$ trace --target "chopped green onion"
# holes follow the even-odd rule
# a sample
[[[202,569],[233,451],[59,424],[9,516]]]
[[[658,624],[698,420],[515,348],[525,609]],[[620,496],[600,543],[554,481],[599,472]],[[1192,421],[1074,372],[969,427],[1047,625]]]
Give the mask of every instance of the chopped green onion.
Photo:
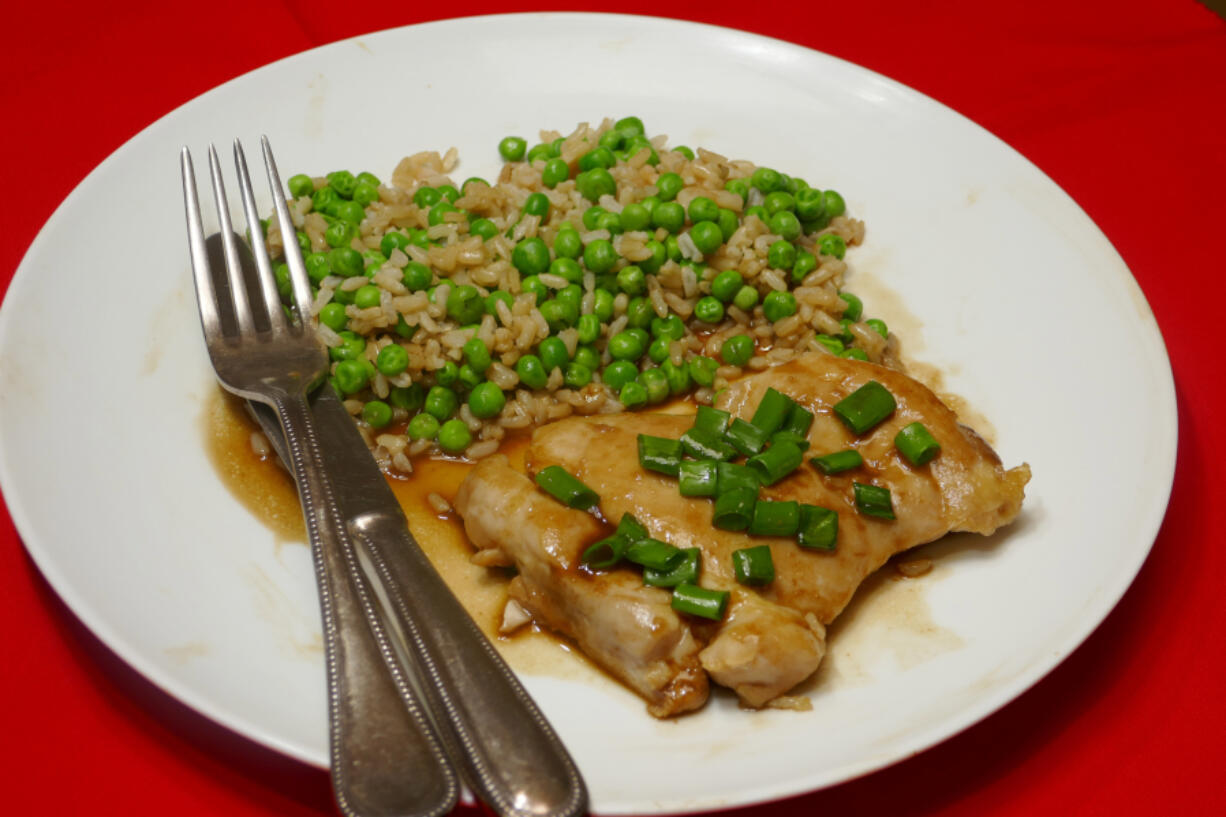
[[[599,495],[560,466],[551,464],[537,473],[535,479],[538,485],[556,499],[572,508],[587,510],[599,503]]]
[[[858,483],[853,483],[855,502],[858,510],[865,515],[886,519],[895,519],[892,503],[892,498],[889,489],[878,486]]]
[[[810,462],[825,475],[832,475],[858,467],[863,464],[863,459],[857,450],[847,449],[817,457],[811,458]]]
[[[684,555],[682,551],[674,546],[665,542],[650,538],[646,538],[630,545],[625,552],[626,559],[645,568],[662,571],[667,571],[674,567],[680,562]]]
[[[875,380],[871,380],[834,405],[833,410],[852,431],[858,434],[863,434],[890,416],[896,408],[896,402],[892,394],[881,384]]]
[[[698,581],[701,559],[701,552],[698,547],[681,549],[682,558],[673,568],[663,571],[650,568],[645,568],[643,572],[643,580],[645,585],[660,587],[675,587],[683,583],[694,584]]]
[[[737,450],[717,433],[697,427],[693,427],[685,432],[679,441],[685,452],[698,459],[707,459],[721,461],[729,460],[737,455]]]
[[[581,557],[582,563],[596,569],[604,569],[612,567],[619,563],[624,555],[629,542],[625,537],[616,534],[590,545],[583,553]]]
[[[800,507],[801,520],[797,538],[799,546],[830,551],[835,549],[838,531],[838,515],[835,511],[819,506],[805,504]]]
[[[920,466],[924,465],[933,459],[940,451],[940,445],[923,424],[919,422],[913,422],[900,430],[894,439],[895,446],[913,465]]]
[[[728,591],[711,590],[687,583],[683,583],[674,588],[671,603],[672,608],[677,611],[713,620],[719,620],[723,618],[730,595]]]
[[[723,435],[727,430],[731,417],[729,412],[700,404],[696,411],[693,428],[706,430],[717,435]]]
[[[799,434],[793,431],[782,429],[770,437],[772,447],[785,441],[794,445],[803,452],[811,446],[807,436],[803,434]]]
[[[716,496],[721,495],[736,489],[749,489],[756,495],[761,484],[761,479],[755,470],[745,465],[726,462],[720,462],[717,466],[717,475]]]
[[[756,489],[744,488],[736,488],[720,493],[715,500],[713,515],[713,526],[724,530],[737,531],[745,530],[750,524],[753,513],[753,508],[756,503]]]
[[[630,543],[639,541],[648,538],[648,532],[644,526],[630,513],[624,513],[619,522],[615,535],[624,537]]]
[[[758,471],[763,485],[771,485],[787,476],[803,462],[803,453],[799,447],[791,442],[784,440],[772,446],[761,453],[748,459],[746,465]]]
[[[761,452],[769,439],[770,435],[751,423],[739,418],[732,420],[725,434],[725,439],[741,454],[745,456],[752,456]]]
[[[641,466],[645,469],[677,477],[679,467],[683,454],[682,441],[672,439],[640,434],[638,438],[638,455]]]
[[[769,436],[782,427],[790,414],[793,402],[790,398],[773,388],[768,388],[758,405],[750,422]]]
[[[682,496],[716,496],[718,463],[712,460],[685,460],[680,463],[679,474],[679,491]]]
[[[775,574],[771,550],[768,545],[761,545],[733,551],[732,558],[735,574],[739,583],[747,585],[764,585],[773,581]]]
[[[793,433],[806,439],[814,419],[814,413],[799,405],[794,403],[785,423],[781,428],[780,431]]]
[[[779,501],[759,500],[754,507],[752,519],[748,530],[750,534],[772,536],[793,536],[798,532],[800,525],[800,504],[795,501]]]

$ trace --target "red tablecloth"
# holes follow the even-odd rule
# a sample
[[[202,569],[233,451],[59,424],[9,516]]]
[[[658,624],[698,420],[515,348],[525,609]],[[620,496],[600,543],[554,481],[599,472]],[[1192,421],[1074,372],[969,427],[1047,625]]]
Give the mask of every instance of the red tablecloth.
[[[1226,484],[1214,459],[1226,453],[1218,402],[1223,368],[1212,339],[1215,309],[1226,301],[1226,21],[1194,0],[1131,0],[893,3],[876,0],[772,10],[768,4],[711,0],[662,5],[628,0],[587,10],[667,14],[778,37],[840,56],[908,84],[974,119],[1025,154],[1075,198],[1115,244],[1148,297],[1168,344],[1178,390],[1180,437],[1174,492],[1164,527],[1142,572],[1117,609],[1075,654],[1019,700],[961,735],[894,767],[823,792],[741,812],[758,817],[797,813],[971,815],[1226,813],[1221,761],[1226,758],[1226,661],[1220,640],[1226,632],[1221,586],[1226,570],[1222,510]],[[154,120],[215,85],[277,58],[354,34],[448,16],[527,9],[477,0],[455,7],[374,0],[354,4],[313,0],[214,0],[210,15],[198,5],[135,0],[93,4],[40,0],[5,9],[1,94],[5,241],[0,247],[0,291],[4,291],[31,240],[65,195],[101,160]],[[247,744],[168,699],[105,651],[60,602],[27,558],[7,512],[0,510],[0,698],[3,702],[3,813],[268,816],[334,813],[326,775]],[[531,3],[531,10],[574,8],[574,4]]]

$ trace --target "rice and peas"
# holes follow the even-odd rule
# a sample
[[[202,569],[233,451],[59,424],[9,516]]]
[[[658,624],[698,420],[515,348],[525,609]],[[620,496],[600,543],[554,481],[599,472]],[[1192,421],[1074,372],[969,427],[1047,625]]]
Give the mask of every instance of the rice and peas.
[[[631,117],[581,125],[568,135],[545,130],[530,151],[522,138],[508,137],[497,145],[505,163],[493,184],[473,177],[456,186],[457,152],[421,152],[401,161],[386,184],[369,173],[290,178],[290,208],[315,293],[312,309],[332,359],[331,380],[384,470],[410,474],[412,457],[426,452],[478,459],[496,452],[504,436],[576,413],[586,415],[649,407],[686,394],[703,405],[731,381],[813,350],[893,364],[895,346],[883,322],[863,319],[861,301],[843,290],[846,248],[863,242],[864,224],[846,215],[842,196],[768,168],[647,137],[640,120]],[[278,257],[283,247],[275,223],[269,229],[270,251]],[[288,295],[288,270],[278,264],[278,283]]]

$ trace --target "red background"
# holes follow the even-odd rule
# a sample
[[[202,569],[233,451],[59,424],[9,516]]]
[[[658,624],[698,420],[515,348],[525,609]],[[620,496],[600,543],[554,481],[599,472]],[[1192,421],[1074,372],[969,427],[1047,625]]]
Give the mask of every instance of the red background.
[[[777,817],[797,813],[934,815],[1135,814],[1226,814],[1221,764],[1226,759],[1222,579],[1226,569],[1221,499],[1226,493],[1216,459],[1226,453],[1218,403],[1222,368],[1214,342],[1226,264],[1226,22],[1204,5],[1188,0],[889,3],[879,0],[773,9],[769,3],[717,0],[660,5],[627,0],[586,6],[585,10],[660,14],[739,28],[813,47],[893,77],[966,114],[1022,152],[1075,198],[1116,246],[1150,300],[1169,347],[1179,400],[1180,442],[1172,502],[1153,553],[1119,606],[1081,648],[1036,687],[985,721],[942,744],[889,769],[823,792],[738,812],[749,817]],[[373,0],[358,4],[304,0],[215,0],[208,15],[194,4],[136,1],[89,4],[42,0],[5,10],[0,95],[5,242],[0,242],[0,291],[6,289],[26,248],[59,203],[96,164],[151,122],[220,82],[292,53],[368,31],[461,14],[577,8],[575,4],[533,3],[524,8],[473,0],[455,8]],[[0,506],[0,614],[4,635],[0,674],[5,771],[0,810],[10,813],[165,815],[333,815],[326,774],[266,752],[200,718],[152,688],[100,646],[53,594],[26,556],[8,514]]]

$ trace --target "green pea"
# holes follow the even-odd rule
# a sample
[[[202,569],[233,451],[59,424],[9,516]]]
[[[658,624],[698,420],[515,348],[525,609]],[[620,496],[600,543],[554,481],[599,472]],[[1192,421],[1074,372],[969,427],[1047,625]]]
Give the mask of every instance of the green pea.
[[[361,356],[365,349],[366,343],[365,339],[359,334],[347,330],[338,332],[342,343],[329,349],[329,355],[332,360],[338,361],[353,360]]]
[[[717,323],[723,319],[724,315],[724,306],[718,299],[712,296],[705,296],[696,303],[694,309],[694,315],[699,320],[708,323]]]
[[[784,239],[778,239],[769,246],[767,259],[769,266],[777,269],[790,270],[796,261],[796,248],[792,243]]]
[[[503,290],[496,290],[486,297],[484,303],[485,314],[498,315],[497,304],[500,302],[504,303],[509,310],[514,303],[514,298],[510,293]]]
[[[686,328],[684,322],[676,314],[671,314],[664,318],[656,317],[652,319],[650,324],[651,332],[654,337],[666,337],[672,340],[678,340],[685,336]]]
[[[547,300],[539,306],[539,311],[548,324],[550,329],[555,332],[567,328],[572,322],[567,304],[555,298]]]
[[[726,180],[724,187],[725,190],[736,194],[744,201],[747,197],[750,186],[748,181],[742,178]]]
[[[735,212],[729,209],[721,208],[718,213],[717,223],[720,229],[722,236],[725,241],[729,240],[739,227],[740,222]]]
[[[413,200],[416,205],[422,209],[428,210],[444,200],[442,194],[438,189],[426,186],[423,186],[414,193]]]
[[[763,301],[763,312],[768,321],[774,322],[790,316],[796,313],[797,305],[795,297],[792,293],[784,291],[771,291]]]
[[[548,372],[544,367],[540,358],[536,355],[528,354],[520,357],[516,364],[516,371],[521,382],[530,389],[544,389],[548,379]]]
[[[776,234],[789,241],[793,240],[800,236],[803,231],[799,220],[793,212],[786,210],[782,210],[771,216],[768,221],[768,226],[771,232]]]
[[[369,378],[368,371],[361,360],[353,359],[346,359],[337,363],[334,374],[338,386],[343,395],[350,395],[360,391],[366,386]]]
[[[797,283],[801,282],[812,272],[817,268],[817,260],[815,256],[807,251],[803,250],[798,250],[796,260],[792,267],[792,280]]]
[[[741,334],[728,337],[721,346],[721,357],[727,365],[743,366],[752,358],[755,348],[755,343],[752,337],[746,334]]]
[[[488,369],[492,362],[492,358],[489,350],[484,341],[474,337],[467,341],[462,347],[462,351],[467,362],[476,372],[483,373]]]
[[[584,227],[589,230],[593,230],[597,229],[598,220],[603,214],[607,212],[606,209],[598,205],[593,205],[585,210],[581,217]]]
[[[369,249],[361,253],[362,260],[365,274],[369,277],[382,268],[388,261],[387,257],[378,250]]]
[[[598,141],[599,146],[607,148],[611,150],[620,150],[628,137],[615,127],[603,132]]]
[[[576,188],[583,197],[593,202],[598,201],[602,195],[614,195],[616,191],[616,183],[609,171],[601,167],[597,167],[580,173],[575,177]]]
[[[289,269],[287,264],[282,263],[274,267],[274,277],[278,293],[284,298],[288,298],[292,292],[292,286]]]
[[[362,419],[374,428],[382,428],[389,424],[392,418],[392,409],[387,403],[379,400],[373,400],[365,403],[362,410]]]
[[[352,198],[353,190],[357,183],[357,178],[349,171],[345,170],[341,170],[330,173],[326,175],[327,182],[342,198],[347,199]]]
[[[567,387],[574,389],[581,389],[592,381],[592,371],[586,366],[573,361],[568,363],[564,370],[564,382]]]
[[[615,391],[619,390],[627,383],[632,382],[638,373],[638,368],[633,362],[626,360],[615,360],[606,367],[602,373],[602,381]]]
[[[549,143],[549,157],[556,157],[561,155],[561,148],[565,141],[565,137],[557,137]]]
[[[841,353],[840,357],[862,361],[868,361],[868,355],[863,349],[855,348],[850,348]]]
[[[782,186],[782,178],[779,172],[769,168],[764,167],[760,167],[755,170],[750,179],[750,184],[764,193],[771,193],[778,189]]]
[[[624,230],[629,231],[641,231],[647,229],[651,223],[651,213],[642,204],[634,203],[625,206],[621,213],[621,225]]]
[[[556,368],[564,367],[570,358],[566,343],[559,338],[550,336],[544,339],[538,344],[539,355],[546,372],[551,372]]]
[[[679,203],[671,201],[665,201],[658,204],[653,213],[652,219],[654,226],[664,228],[670,233],[677,233],[685,224],[685,210]]]
[[[492,382],[487,381],[475,386],[469,396],[469,407],[474,416],[481,419],[493,417],[500,413],[505,405],[507,399],[501,389]]]
[[[584,249],[583,258],[585,266],[590,270],[598,274],[610,271],[617,262],[618,256],[611,242],[606,239],[595,239],[587,244]]]
[[[356,228],[354,224],[347,221],[342,221],[338,220],[329,225],[325,230],[325,240],[328,245],[335,248],[342,247],[348,247],[356,235]]]
[[[664,360],[659,367],[665,376],[668,384],[670,393],[674,396],[682,394],[690,390],[691,384],[691,378],[688,366],[684,364],[678,366],[670,360]]]
[[[647,402],[653,404],[661,402],[669,396],[670,392],[668,380],[664,373],[658,368],[650,368],[640,372],[637,381],[644,386],[647,394]]]
[[[711,358],[703,356],[699,356],[688,360],[688,366],[690,375],[694,382],[700,386],[707,387],[712,386],[714,382],[715,372],[718,368],[718,362]]]
[[[447,360],[435,372],[435,377],[438,383],[443,386],[451,386],[457,383],[459,379],[459,366],[453,361]]]
[[[397,314],[397,324],[394,328],[395,333],[401,337],[407,339],[412,339],[419,327],[417,324],[412,325],[408,324],[403,314]]]
[[[832,233],[828,233],[819,237],[817,244],[817,248],[820,254],[833,256],[840,259],[844,257],[846,249],[846,244],[844,239],[839,235]]]
[[[483,299],[476,287],[469,285],[461,285],[452,289],[448,295],[446,307],[448,316],[454,320],[462,326],[478,322],[484,311]]]
[[[884,338],[888,338],[888,328],[886,323],[883,320],[872,318],[865,321],[866,324]]]
[[[304,263],[308,276],[313,284],[319,284],[326,277],[332,273],[331,266],[328,253],[312,253],[304,257]]]
[[[505,161],[512,162],[516,162],[520,161],[524,158],[527,147],[526,140],[521,137],[515,136],[506,136],[498,144],[498,151],[500,155]]]
[[[547,187],[551,189],[569,178],[570,170],[566,161],[560,158],[555,158],[547,160],[542,170],[542,183]]]
[[[429,267],[420,262],[411,261],[403,268],[402,281],[406,288],[412,291],[422,291],[429,287],[433,281],[433,274]]]
[[[658,364],[669,358],[672,339],[666,336],[662,336],[654,339],[650,344],[647,352],[649,359]]]
[[[436,188],[444,201],[453,204],[460,198],[460,190],[449,184],[442,184]]]
[[[379,200],[379,194],[377,186],[364,182],[360,182],[354,187],[353,197],[353,201],[364,208]]]
[[[457,208],[450,202],[444,200],[439,202],[429,209],[427,216],[428,224],[434,226],[447,222],[446,215],[449,213],[459,212]]]
[[[616,162],[616,158],[613,153],[608,147],[598,147],[588,152],[581,156],[578,162],[578,166],[581,171],[587,171],[597,167],[606,169],[613,166]]]
[[[609,291],[603,288],[599,288],[594,291],[593,308],[593,314],[603,323],[607,323],[612,319],[614,308],[614,295]]]
[[[653,238],[648,240],[643,247],[652,254],[648,257],[638,261],[638,265],[646,273],[654,275],[667,260],[667,250],[665,245]]]
[[[410,243],[413,245],[423,249],[427,249],[432,246],[429,237],[424,229],[413,228],[409,232]]]
[[[719,272],[711,282],[711,294],[720,301],[726,303],[732,301],[743,286],[743,279],[740,273],[734,269],[730,269]]]
[[[408,425],[408,434],[413,440],[428,439],[433,439],[437,436],[440,425],[439,420],[429,413],[420,413],[413,418]]]
[[[619,289],[631,296],[641,295],[646,289],[646,278],[641,268],[635,265],[628,265],[619,271],[616,278]]]
[[[453,454],[458,454],[464,451],[472,442],[472,435],[466,424],[462,420],[455,418],[443,423],[438,432],[438,445],[443,451]]]
[[[381,294],[382,290],[376,285],[368,284],[357,289],[354,294],[354,305],[361,309],[365,309],[379,306],[381,299]]]
[[[326,214],[330,214],[335,205],[342,199],[333,187],[326,185],[317,189],[312,195],[312,209],[316,212]]]
[[[655,316],[654,307],[649,299],[642,297],[635,297],[628,303],[626,313],[628,326],[634,329],[645,329],[650,326],[651,322]]]
[[[651,339],[651,337],[647,331],[642,328],[636,327],[624,330],[626,333],[636,338],[643,349],[645,350]]]
[[[304,231],[296,231],[296,236],[297,242],[302,253],[305,254],[311,252],[312,244],[310,237]]]
[[[711,198],[704,196],[698,196],[691,201],[687,209],[687,213],[690,221],[695,224],[702,221],[715,221],[718,217],[719,207]]]
[[[426,412],[436,418],[440,422],[450,417],[458,407],[458,398],[454,391],[442,385],[436,385],[428,391],[424,404]]]
[[[596,229],[605,230],[614,235],[624,232],[621,221],[621,217],[619,213],[608,211],[600,215],[596,222]]]
[[[577,284],[569,284],[557,292],[556,298],[561,301],[574,310],[574,314],[571,318],[571,324],[578,320],[580,307],[584,292],[583,288]]]
[[[497,235],[499,231],[495,223],[491,219],[484,217],[473,220],[469,225],[469,230],[470,234],[480,236],[485,242]]]
[[[458,381],[463,389],[470,391],[484,381],[484,376],[480,373],[474,370],[472,366],[467,363],[465,363],[458,368]]]
[[[543,220],[547,215],[550,208],[550,202],[548,197],[543,193],[537,192],[529,195],[526,199],[522,209],[523,214],[539,216]]]
[[[636,361],[643,355],[644,351],[643,345],[637,337],[623,330],[608,339],[607,351],[615,360]]]
[[[679,174],[672,172],[667,172],[659,176],[656,183],[659,199],[663,202],[671,202],[684,187],[684,182],[682,178]]]
[[[305,174],[297,174],[290,177],[287,183],[290,193],[293,198],[300,198],[305,196],[309,196],[315,191],[313,179]]]
[[[522,239],[512,250],[511,264],[524,275],[538,275],[548,270],[551,261],[548,247],[542,238],[536,237]]]
[[[823,195],[823,201],[825,214],[830,218],[834,218],[843,214],[846,210],[845,202],[842,196],[835,190],[826,190]]]
[[[392,406],[411,412],[417,411],[423,405],[425,397],[424,390],[420,383],[413,383],[406,387],[392,387],[389,394],[389,401]]]
[[[724,239],[722,231],[716,222],[705,220],[694,224],[690,231],[690,236],[698,250],[705,255],[713,254],[722,246]]]
[[[521,292],[534,295],[536,305],[540,305],[548,295],[549,289],[547,285],[543,283],[537,275],[531,275],[521,280]]]
[[[623,385],[620,389],[619,400],[626,408],[631,409],[639,408],[647,404],[648,399],[648,395],[646,387],[636,381],[632,380]]]
[[[573,228],[567,229],[559,229],[554,239],[553,249],[556,255],[560,258],[577,259],[583,252],[582,240],[577,230]]]
[[[354,292],[351,290],[336,289],[334,292],[332,297],[335,302],[345,305],[352,305],[354,298]]]
[[[528,150],[525,158],[530,164],[538,160],[547,160],[555,157],[551,152],[551,145],[544,143],[534,145],[534,146]]]
[[[863,313],[863,302],[859,297],[849,292],[838,292],[839,298],[845,302],[846,307],[841,317],[854,322],[859,321]]]
[[[579,345],[571,362],[579,364],[587,368],[592,374],[599,368],[601,360],[601,355],[593,346],[587,345]]]
[[[792,195],[784,190],[777,190],[768,194],[764,197],[763,204],[769,215],[774,215],[780,212],[787,211],[794,211],[796,208],[796,200]]]
[[[634,136],[641,136],[645,134],[645,127],[641,119],[636,116],[628,116],[617,120],[614,124],[614,128],[626,138],[630,138]]]
[[[332,329],[339,332],[344,329],[348,322],[344,305],[336,302],[330,302],[321,309],[319,315],[320,322]]]
[[[646,209],[649,216],[653,216],[655,208],[661,201],[659,197],[655,195],[649,195],[640,200],[638,204]]]
[[[844,345],[840,339],[830,335],[824,334],[819,334],[815,336],[815,340],[832,354],[839,355],[844,351]]]
[[[766,225],[769,220],[769,215],[763,206],[759,205],[755,205],[744,209],[743,216],[745,220],[752,216],[756,218]]]
[[[812,221],[825,216],[825,199],[822,191],[812,188],[807,188],[796,192],[794,198],[796,215],[803,221]]]
[[[482,185],[486,187],[490,187],[489,183],[483,177],[470,177],[464,180],[461,185],[461,193],[467,195],[467,190],[470,185]]]
[[[345,277],[355,277],[364,274],[364,266],[361,254],[350,247],[338,247],[329,251],[328,256],[329,266],[334,273]]]
[[[670,149],[682,155],[688,160],[693,161],[695,158],[695,152],[690,148],[683,145],[679,145]]]
[[[645,149],[649,151],[649,156],[646,163],[653,166],[658,164],[659,159],[654,147],[646,137],[642,135],[637,135],[627,139],[622,155],[627,161]]]
[[[601,329],[601,320],[594,314],[586,314],[578,318],[577,325],[578,334],[580,343],[592,343],[600,337]]]

